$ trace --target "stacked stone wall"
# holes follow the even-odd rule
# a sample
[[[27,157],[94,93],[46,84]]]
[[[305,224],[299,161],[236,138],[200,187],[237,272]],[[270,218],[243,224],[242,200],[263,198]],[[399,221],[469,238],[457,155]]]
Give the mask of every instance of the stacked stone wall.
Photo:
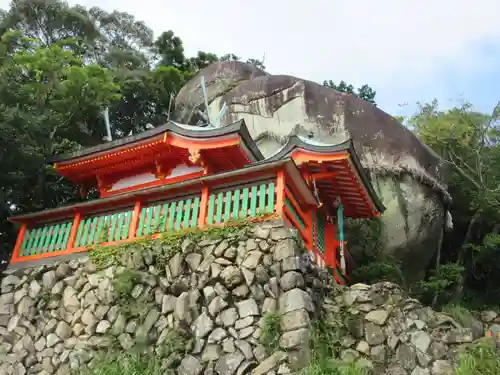
[[[198,375],[281,375],[295,373],[314,359],[312,336],[317,333],[315,322],[336,322],[339,358],[346,362],[354,362],[375,374],[434,375],[450,373],[458,362],[460,349],[483,335],[482,324],[477,320],[472,330],[464,328],[449,316],[436,312],[404,294],[397,285],[386,283],[342,287],[334,284],[328,272],[317,268],[303,250],[295,232],[276,221],[199,233],[190,233],[134,243],[122,248],[100,248],[79,259],[6,272],[1,280],[0,307],[0,375],[51,374],[66,375],[75,370],[95,365],[102,356],[136,351],[158,360],[165,374]],[[479,317],[491,325],[500,320],[496,313],[489,310]]]

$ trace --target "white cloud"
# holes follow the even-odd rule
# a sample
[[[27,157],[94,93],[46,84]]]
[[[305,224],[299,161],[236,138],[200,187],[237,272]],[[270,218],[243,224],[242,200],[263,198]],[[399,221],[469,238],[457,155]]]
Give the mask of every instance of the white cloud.
[[[377,89],[379,100],[383,107],[394,112],[398,103],[417,101],[423,95],[447,98],[456,96],[461,93],[450,92],[447,83],[440,80],[441,73],[451,69],[465,76],[471,71],[488,69],[499,62],[491,59],[481,43],[500,48],[500,25],[497,20],[500,9],[500,0],[343,0],[247,0],[190,0],[183,2],[168,0],[86,0],[69,2],[92,6],[97,5],[108,10],[117,9],[131,13],[151,27],[158,34],[171,28],[184,42],[187,54],[191,55],[201,50],[222,54],[231,52],[245,58],[266,56],[265,64],[269,72],[289,74],[316,81],[327,79],[345,80],[356,85],[368,83]]]

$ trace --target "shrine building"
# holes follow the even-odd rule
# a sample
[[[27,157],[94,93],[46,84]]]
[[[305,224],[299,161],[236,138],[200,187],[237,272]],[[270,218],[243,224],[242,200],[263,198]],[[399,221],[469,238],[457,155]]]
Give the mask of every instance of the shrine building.
[[[335,145],[324,144],[297,136],[291,137],[284,146],[268,159],[264,158],[242,120],[228,126],[219,128],[183,125],[172,122],[144,132],[65,155],[55,156],[49,161],[60,174],[84,190],[97,189],[100,198],[85,202],[12,217],[10,221],[19,224],[20,228],[10,264],[25,262],[35,263],[41,259],[87,251],[93,247],[115,245],[150,236],[154,238],[164,232],[221,225],[232,219],[257,218],[261,220],[282,219],[297,230],[316,263],[332,269],[337,282],[345,284],[349,267],[350,258],[344,238],[343,217],[364,218],[379,216],[384,209],[359,161],[351,140]]]

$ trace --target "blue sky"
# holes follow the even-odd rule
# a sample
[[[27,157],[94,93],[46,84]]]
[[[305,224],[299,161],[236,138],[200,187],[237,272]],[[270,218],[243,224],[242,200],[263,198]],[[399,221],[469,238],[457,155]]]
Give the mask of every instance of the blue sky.
[[[500,97],[500,0],[306,0],[190,0],[186,3],[172,0],[72,0],[68,3],[102,7],[108,11],[116,9],[134,14],[137,19],[145,21],[157,35],[170,28],[183,39],[187,55],[192,55],[201,50],[223,54],[231,52],[244,58],[261,58],[265,53],[265,65],[270,73],[288,74],[319,82],[329,78],[335,81],[345,80],[357,86],[367,83],[376,90],[379,107],[394,115],[409,115],[415,110],[417,101],[430,101],[436,97],[445,108],[464,99],[470,101],[480,110],[489,112]],[[0,0],[0,6],[6,8],[9,0]]]

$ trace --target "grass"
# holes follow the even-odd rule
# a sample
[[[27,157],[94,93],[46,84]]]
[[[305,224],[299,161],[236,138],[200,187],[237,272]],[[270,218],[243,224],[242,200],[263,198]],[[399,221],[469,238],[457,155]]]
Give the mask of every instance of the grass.
[[[279,341],[281,334],[281,315],[277,312],[269,312],[264,315],[263,320],[264,318],[260,339],[261,343],[265,346],[268,352],[272,352],[273,350],[277,349],[279,345]]]
[[[139,281],[139,276],[137,272],[133,270],[129,269],[125,269],[123,272],[116,276],[113,280],[113,284],[114,288],[118,295],[119,299],[128,299],[134,287]]]
[[[108,355],[97,359],[90,368],[76,372],[80,375],[158,375],[169,374],[162,371],[160,362],[154,357],[141,356],[138,354],[125,354],[112,356]]]
[[[340,351],[340,339],[342,335],[341,327],[343,323],[330,314],[325,314],[322,319],[315,322],[312,330],[311,343],[310,342],[312,356],[310,364],[299,373],[302,375],[368,375],[368,369],[361,367],[354,363],[345,363],[337,359]]]
[[[473,320],[473,316],[471,312],[466,308],[462,306],[455,304],[449,304],[443,306],[441,310],[445,313],[449,315],[456,321],[460,324],[465,327],[469,327]]]
[[[484,339],[467,348],[464,354],[460,357],[459,367],[454,371],[453,375],[500,375],[500,354],[496,348],[492,339]]]

